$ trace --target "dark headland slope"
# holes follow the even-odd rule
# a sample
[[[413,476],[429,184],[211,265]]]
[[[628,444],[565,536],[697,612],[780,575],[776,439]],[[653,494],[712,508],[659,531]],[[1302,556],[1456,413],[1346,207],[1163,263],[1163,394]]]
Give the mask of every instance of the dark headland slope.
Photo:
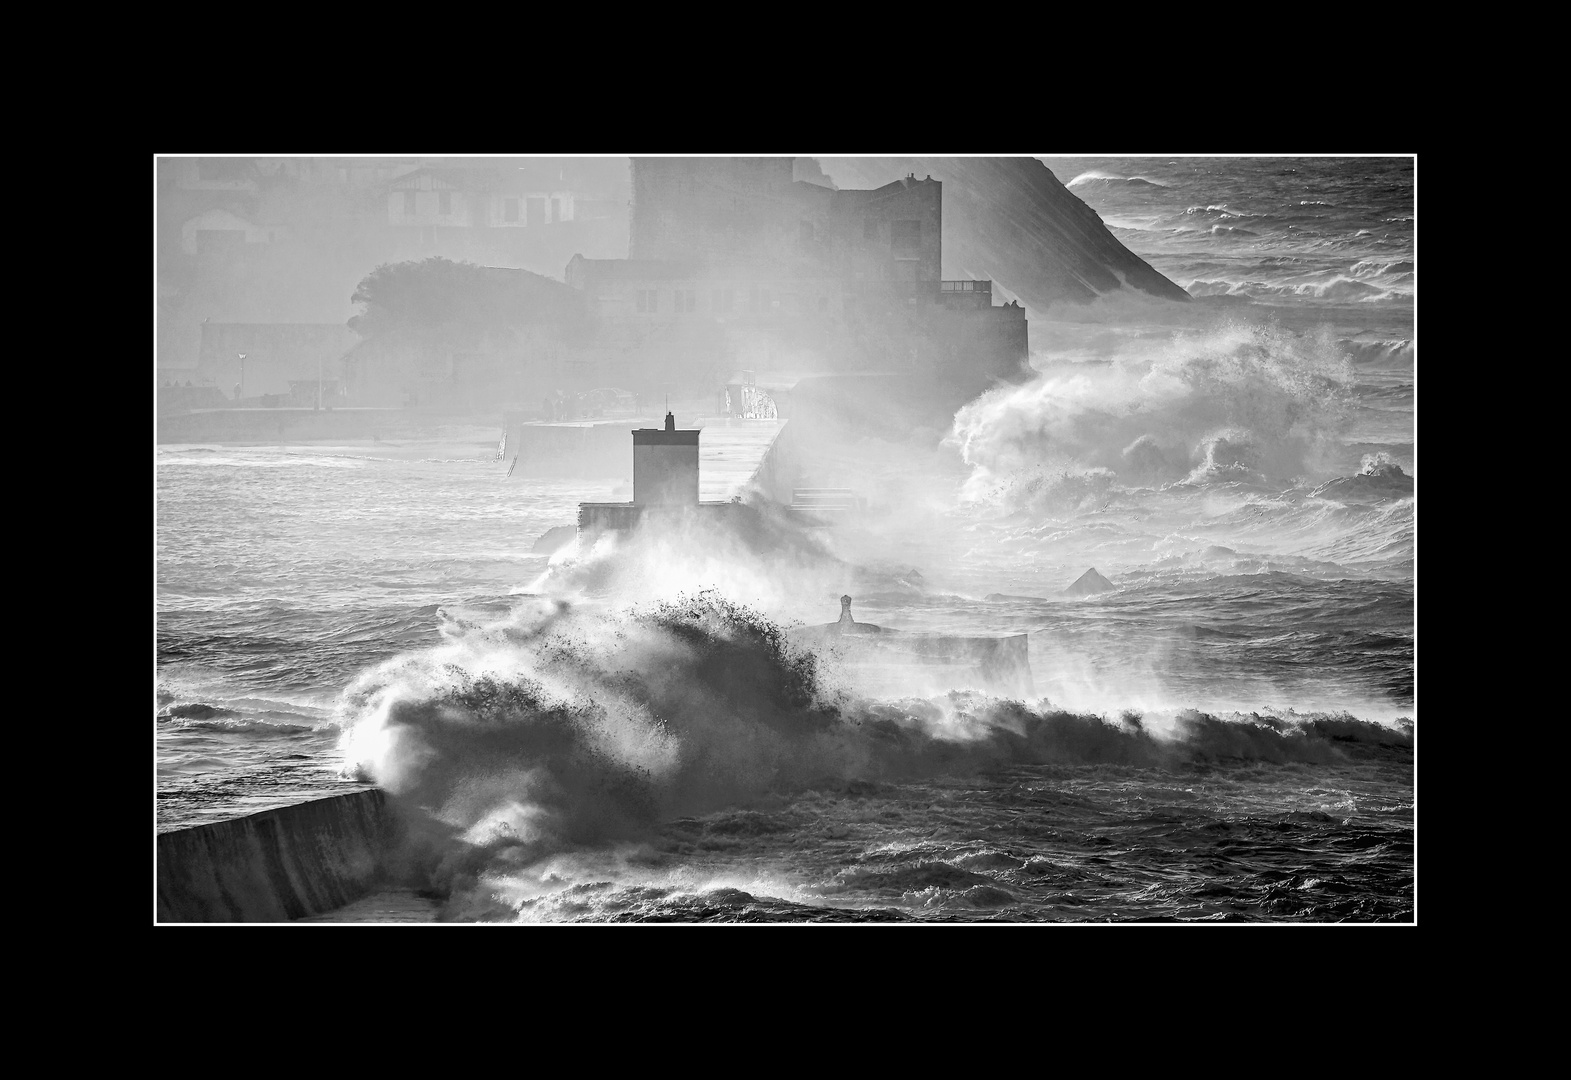
[[[949,279],[972,277],[994,280],[1039,312],[1058,302],[1084,303],[1125,286],[1173,301],[1189,301],[1190,295],[1120,243],[1092,208],[1072,193],[1041,160],[1030,157],[984,158],[933,158],[819,158],[823,170],[839,187],[878,187],[912,173],[943,181],[943,277]]]

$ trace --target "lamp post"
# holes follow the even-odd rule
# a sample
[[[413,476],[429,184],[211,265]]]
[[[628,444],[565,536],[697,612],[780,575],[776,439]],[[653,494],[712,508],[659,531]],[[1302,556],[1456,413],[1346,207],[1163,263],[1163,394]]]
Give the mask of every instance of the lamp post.
[[[247,354],[241,351],[238,356],[240,367],[240,380],[237,386],[242,398],[244,394],[244,367]]]

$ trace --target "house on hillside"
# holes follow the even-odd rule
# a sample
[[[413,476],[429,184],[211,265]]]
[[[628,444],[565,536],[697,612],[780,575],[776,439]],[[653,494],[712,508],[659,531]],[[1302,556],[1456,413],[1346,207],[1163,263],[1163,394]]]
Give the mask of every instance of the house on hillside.
[[[540,227],[573,220],[576,193],[561,183],[558,177],[539,170],[494,168],[422,168],[397,177],[388,184],[386,200],[388,226],[399,229],[510,228]]]
[[[553,275],[579,249],[601,254],[626,249],[625,193],[597,169],[573,171],[568,161],[525,164],[460,163],[425,166],[400,174],[386,183],[379,203],[381,219],[397,259],[410,260],[436,255],[483,265],[519,267]]]
[[[261,226],[228,210],[212,209],[183,221],[180,227],[180,251],[186,255],[203,256],[219,256],[244,253],[246,245],[259,245],[277,242],[278,229]]]

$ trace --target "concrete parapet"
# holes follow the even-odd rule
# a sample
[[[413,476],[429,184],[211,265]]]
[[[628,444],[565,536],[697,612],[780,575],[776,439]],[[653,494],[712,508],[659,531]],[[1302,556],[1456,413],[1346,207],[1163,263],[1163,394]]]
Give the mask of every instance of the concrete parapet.
[[[158,922],[279,922],[333,910],[366,894],[380,879],[386,857],[402,828],[386,792],[373,788],[270,810],[235,819],[167,832],[157,836],[157,889],[156,918]]]
[[[405,418],[404,409],[345,407],[344,409],[279,408],[235,408],[202,410],[158,416],[155,436],[159,443],[227,442],[273,442],[282,439],[309,440],[313,439],[366,438],[385,432]]]
[[[629,431],[644,421],[642,417],[575,421],[545,422],[510,419],[506,427],[507,439],[504,457],[510,461],[517,458],[516,475],[522,477],[560,477],[599,478],[629,481],[633,480],[633,456],[629,442]]]

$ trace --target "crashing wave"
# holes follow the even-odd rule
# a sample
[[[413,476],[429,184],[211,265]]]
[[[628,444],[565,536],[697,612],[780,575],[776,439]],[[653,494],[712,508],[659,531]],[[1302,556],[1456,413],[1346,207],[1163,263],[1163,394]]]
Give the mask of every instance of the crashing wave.
[[[1149,486],[1224,474],[1279,478],[1299,476],[1316,449],[1331,442],[1346,420],[1352,392],[1353,366],[1328,332],[1299,336],[1273,326],[1230,323],[1214,330],[1131,344],[1112,365],[1071,365],[1043,370],[1030,384],[992,391],[957,412],[950,440],[973,471],[962,493],[969,500],[1020,509],[1086,508],[1087,500],[1113,495],[1116,486]]]
[[[1334,761],[1341,737],[1402,743],[1402,732],[1344,717],[1217,716],[1191,711],[1164,718],[1123,714],[1116,720],[973,692],[881,701],[848,694],[824,675],[813,653],[795,648],[780,628],[750,609],[708,592],[674,602],[609,613],[528,602],[492,629],[381,664],[345,692],[341,746],[348,775],[376,782],[406,807],[426,807],[430,815],[412,834],[410,857],[427,888],[461,896],[492,894],[507,877],[564,851],[639,841],[666,820],[745,805],[773,791],[831,783],[895,781],[1013,763],[1102,762],[1160,768],[1225,757],[1283,761]],[[767,827],[738,818],[737,827]]]
[[[1398,463],[1388,454],[1382,452],[1364,455],[1360,472],[1354,476],[1337,478],[1320,485],[1311,493],[1314,498],[1328,498],[1340,501],[1384,501],[1411,497],[1415,492],[1415,479],[1406,474]]]
[[[1065,185],[1068,189],[1093,183],[1108,185],[1117,184],[1140,185],[1159,187],[1168,187],[1168,183],[1141,176],[1122,176],[1095,170],[1090,170],[1078,175]]]

